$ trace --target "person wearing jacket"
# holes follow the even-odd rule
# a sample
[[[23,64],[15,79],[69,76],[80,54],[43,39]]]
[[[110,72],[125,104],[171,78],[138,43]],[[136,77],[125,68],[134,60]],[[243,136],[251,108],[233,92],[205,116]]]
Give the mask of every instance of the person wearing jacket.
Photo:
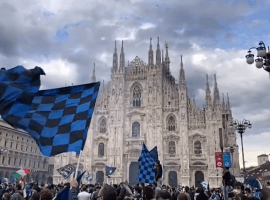
[[[69,191],[69,196],[68,200],[78,200],[78,196],[77,198],[78,192],[78,184],[76,180],[72,180],[70,184],[71,187]]]

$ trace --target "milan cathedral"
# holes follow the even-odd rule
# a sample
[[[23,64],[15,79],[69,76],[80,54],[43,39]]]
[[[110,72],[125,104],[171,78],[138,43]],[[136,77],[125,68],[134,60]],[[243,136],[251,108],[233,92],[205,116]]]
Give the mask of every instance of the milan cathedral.
[[[194,100],[189,97],[182,57],[180,65],[178,83],[172,75],[170,69],[170,61],[168,47],[166,42],[165,58],[161,50],[158,37],[154,63],[154,53],[151,38],[148,54],[148,65],[137,56],[130,62],[126,63],[123,42],[122,43],[119,62],[116,41],[111,71],[111,79],[99,94],[84,150],[84,169],[94,174],[93,181],[118,183],[128,181],[131,185],[137,183],[138,167],[138,162],[143,142],[150,150],[157,145],[159,155],[159,159],[163,167],[163,184],[174,186],[180,185],[185,186],[196,186],[202,180],[208,181],[211,187],[220,187],[222,179],[222,168],[216,168],[215,157],[215,152],[221,152],[219,132],[222,128],[224,147],[236,145],[236,135],[229,126],[232,119],[232,113],[230,107],[229,97],[220,97],[216,76],[214,74],[214,87],[212,96],[209,86],[208,78],[206,74],[205,99],[205,106],[199,109]],[[240,172],[238,150],[232,154],[233,162],[232,173],[237,176]],[[105,175],[105,166],[114,166],[118,168],[108,181]],[[96,82],[95,71],[93,71],[92,81]]]

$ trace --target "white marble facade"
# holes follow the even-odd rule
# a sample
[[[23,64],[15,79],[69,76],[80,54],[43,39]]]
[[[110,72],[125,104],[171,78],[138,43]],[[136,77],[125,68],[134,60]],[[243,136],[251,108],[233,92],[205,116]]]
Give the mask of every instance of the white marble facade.
[[[165,56],[161,52],[158,41],[154,64],[154,55],[151,42],[148,54],[148,65],[137,56],[128,65],[125,61],[124,49],[122,44],[119,63],[116,44],[114,51],[110,82],[101,88],[96,105],[83,154],[84,158],[84,168],[94,175],[94,183],[97,179],[97,173],[104,173],[107,165],[118,167],[116,171],[110,180],[103,180],[115,183],[128,181],[138,173],[131,166],[138,161],[143,142],[147,145],[149,150],[157,145],[160,161],[163,167],[163,184],[170,184],[172,176],[177,176],[177,184],[192,186],[196,184],[194,180],[203,175],[203,179],[213,187],[221,184],[221,169],[215,169],[215,152],[220,152],[219,141],[219,129],[221,128],[224,134],[224,146],[236,144],[236,135],[229,127],[229,123],[232,119],[232,115],[228,95],[225,99],[220,97],[216,79],[212,97],[207,77],[206,81],[205,108],[200,108],[189,97],[182,60],[179,69],[178,85],[170,71],[170,61],[168,51],[168,45],[166,44]],[[239,163],[238,150],[233,154],[234,174],[238,175],[240,170]],[[92,82],[97,78],[93,73]]]

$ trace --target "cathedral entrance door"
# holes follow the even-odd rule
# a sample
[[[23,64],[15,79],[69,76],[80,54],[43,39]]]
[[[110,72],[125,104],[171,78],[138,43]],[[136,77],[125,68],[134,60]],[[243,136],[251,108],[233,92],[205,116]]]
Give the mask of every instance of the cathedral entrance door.
[[[204,175],[202,171],[196,171],[195,174],[195,187],[199,187],[200,186],[200,182],[203,181],[204,181]]]
[[[177,188],[177,173],[174,171],[170,171],[169,174],[169,184],[172,188],[173,187]]]
[[[102,171],[98,171],[96,175],[96,177],[97,183],[102,184],[104,181],[104,173]]]
[[[138,182],[138,176],[139,166],[138,162],[131,162],[129,170],[129,183],[131,186],[137,184]]]

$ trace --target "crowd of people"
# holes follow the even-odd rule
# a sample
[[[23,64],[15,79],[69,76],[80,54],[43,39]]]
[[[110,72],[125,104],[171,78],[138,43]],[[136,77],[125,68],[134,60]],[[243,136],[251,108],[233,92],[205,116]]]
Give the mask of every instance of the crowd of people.
[[[77,181],[74,180],[69,183],[54,185],[43,185],[39,186],[35,183],[30,183],[23,187],[23,183],[18,181],[14,184],[3,183],[0,187],[0,199],[7,200],[57,200],[61,199],[78,200],[148,200],[155,199],[159,200],[163,199],[172,200],[225,200],[228,199],[224,197],[224,193],[221,188],[215,188],[209,189],[202,186],[196,188],[194,187],[182,187],[178,186],[177,188],[171,187],[164,185],[160,186],[156,185],[149,185],[141,183],[131,187],[127,183],[113,184],[82,184],[78,185]],[[236,200],[253,199],[269,200],[270,198],[266,196],[258,198],[254,196],[250,188],[246,188],[240,183],[236,183],[232,189],[228,194],[228,198],[229,200],[238,199]],[[64,190],[68,192],[65,195],[63,192]]]

